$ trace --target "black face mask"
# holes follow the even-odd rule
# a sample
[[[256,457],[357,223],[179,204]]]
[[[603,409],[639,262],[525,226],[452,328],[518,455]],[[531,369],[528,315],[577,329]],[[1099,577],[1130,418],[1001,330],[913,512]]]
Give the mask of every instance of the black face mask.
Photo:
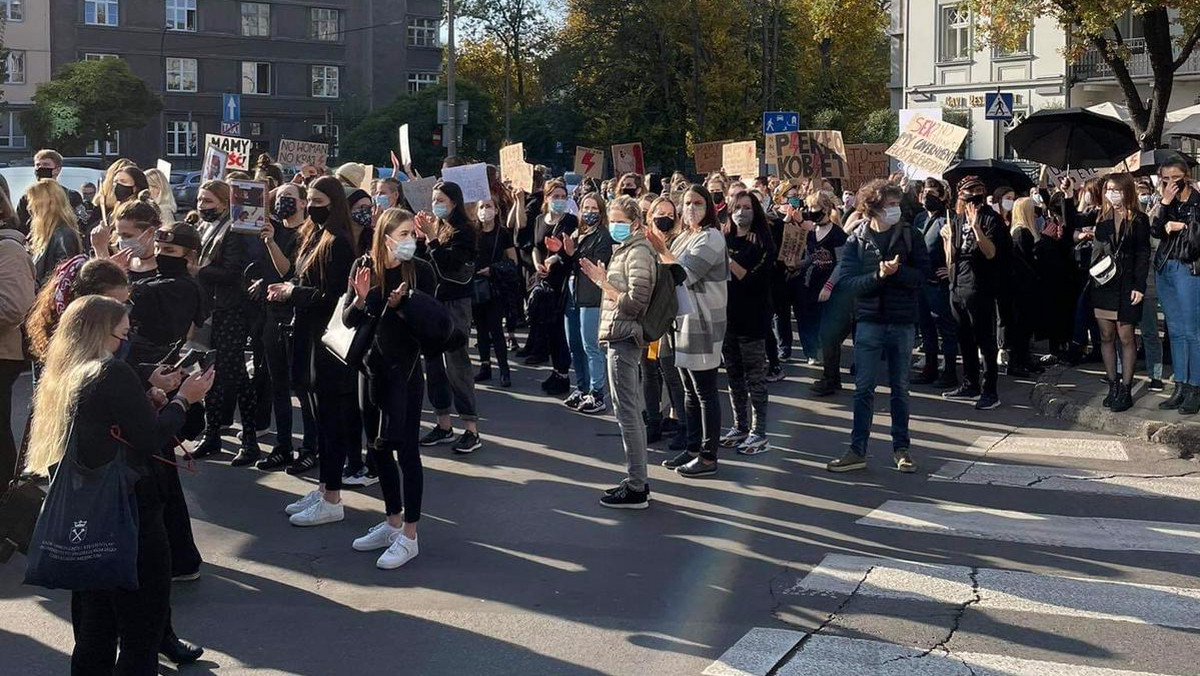
[[[114,185],[113,190],[114,196],[117,202],[124,202],[133,197],[136,188],[118,183]]]
[[[723,204],[725,200],[723,193],[719,192],[712,193],[712,197],[714,204]]]
[[[934,195],[926,195],[923,200],[923,206],[925,210],[931,213],[940,213],[944,211],[946,206],[944,200]]]
[[[369,210],[360,210],[352,211],[351,216],[352,220],[358,225],[363,228],[370,227],[372,222],[372,212]]]
[[[982,194],[975,194],[973,195],[968,195],[960,196],[960,198],[964,203],[979,206],[984,204],[986,197]]]
[[[654,225],[659,231],[665,233],[670,231],[675,227],[675,222],[673,218],[663,216],[654,218]]]
[[[53,178],[53,169],[46,167],[40,167],[35,169],[35,174],[36,178],[41,179]]]
[[[330,208],[327,206],[309,206],[308,211],[308,216],[313,223],[319,226],[323,226],[326,222],[330,213]]]
[[[171,277],[178,277],[188,275],[187,263],[187,259],[159,254],[155,258],[160,276]]]
[[[819,224],[824,220],[825,212],[822,210],[809,211],[807,210],[802,212],[802,218]]]
[[[297,212],[297,201],[294,197],[283,195],[276,199],[274,210],[276,217],[282,220],[286,220],[292,216]]]
[[[625,188],[620,192],[624,195],[631,197],[637,197],[637,187],[632,187],[630,188]]]
[[[198,212],[202,219],[207,222],[216,222],[220,219],[224,212],[222,210],[215,208],[203,208]]]

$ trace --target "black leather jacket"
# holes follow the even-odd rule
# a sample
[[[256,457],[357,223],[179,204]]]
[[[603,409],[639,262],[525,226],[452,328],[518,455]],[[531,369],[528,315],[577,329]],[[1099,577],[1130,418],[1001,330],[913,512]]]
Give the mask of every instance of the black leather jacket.
[[[1161,205],[1153,212],[1150,227],[1151,234],[1161,242],[1157,250],[1154,261],[1154,270],[1161,270],[1170,259],[1178,260],[1189,267],[1192,275],[1200,275],[1200,193],[1194,185],[1187,200],[1177,199],[1169,205]],[[1177,220],[1188,225],[1184,230],[1173,233],[1166,232],[1166,223]]]

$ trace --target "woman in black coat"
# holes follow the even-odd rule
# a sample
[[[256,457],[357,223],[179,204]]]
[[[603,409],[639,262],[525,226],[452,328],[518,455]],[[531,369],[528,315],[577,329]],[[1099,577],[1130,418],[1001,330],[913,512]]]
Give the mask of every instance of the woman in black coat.
[[[1124,411],[1132,406],[1131,390],[1136,361],[1135,328],[1141,320],[1150,259],[1150,238],[1148,217],[1140,210],[1134,181],[1128,173],[1110,175],[1105,182],[1104,200],[1092,239],[1092,278],[1090,284],[1090,297],[1101,332],[1102,354],[1111,390],[1103,403],[1114,411]],[[1117,379],[1115,342],[1119,338],[1122,348],[1122,378]],[[1115,267],[1109,280],[1096,270],[1105,266],[1107,260]]]
[[[340,497],[344,465],[349,450],[361,448],[361,428],[354,423],[359,414],[357,399],[358,383],[356,371],[338,360],[321,342],[321,338],[347,287],[355,257],[350,228],[350,214],[344,189],[335,177],[322,177],[311,184],[307,193],[308,219],[302,227],[293,280],[269,285],[267,301],[290,304],[294,309],[293,385],[302,396],[312,396],[317,419],[320,472],[320,486],[286,508],[293,526],[313,526],[343,520],[344,512]]]

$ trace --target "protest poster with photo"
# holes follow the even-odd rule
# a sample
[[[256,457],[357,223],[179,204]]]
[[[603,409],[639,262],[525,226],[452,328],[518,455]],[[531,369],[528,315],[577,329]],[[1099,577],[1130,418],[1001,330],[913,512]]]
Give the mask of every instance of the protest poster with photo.
[[[756,177],[759,172],[759,167],[756,142],[751,140],[727,143],[722,146],[722,168],[729,177],[738,176],[745,180]]]
[[[231,228],[234,232],[257,235],[261,232],[266,220],[266,196],[268,191],[265,181],[239,180],[229,180],[231,197],[230,204]]]
[[[409,126],[407,123],[400,126],[398,131],[401,167],[407,167],[412,161],[409,134]]]
[[[215,146],[210,145],[206,146],[204,160],[202,165],[201,180],[203,182],[210,180],[223,180],[225,175],[228,158],[228,154]]]
[[[788,221],[784,225],[778,260],[783,263],[785,267],[794,269],[799,266],[805,247],[805,234],[799,225]]]
[[[522,142],[503,146],[500,150],[500,171],[502,180],[507,180],[514,189],[529,192],[533,192],[533,165],[525,161],[524,151]]]
[[[250,139],[212,134],[205,134],[205,147],[214,146],[226,154],[226,168],[244,171],[249,171],[252,143]]]
[[[700,174],[706,174],[721,170],[723,160],[722,149],[725,145],[733,141],[728,140],[693,144],[693,156],[695,164],[695,173]]]
[[[911,119],[908,126],[886,153],[903,163],[906,176],[913,180],[916,176],[913,171],[920,171],[926,176],[940,178],[942,174],[956,158],[958,150],[967,135],[968,129],[934,119],[921,114],[915,114]]]
[[[411,179],[400,183],[405,198],[414,213],[432,210],[432,190],[439,180],[437,176],[418,179]]]
[[[842,190],[855,191],[864,184],[872,180],[886,178],[889,174],[889,162],[886,152],[887,144],[850,144],[845,147],[847,158],[847,173],[842,183]]]
[[[462,190],[464,202],[469,203],[492,198],[485,163],[477,163],[475,164],[445,168],[442,172],[442,181],[456,183]]]
[[[776,166],[781,178],[789,179],[834,178],[838,179],[845,178],[847,171],[846,151],[840,130],[805,130],[804,131],[774,134],[768,135],[768,163]]]
[[[640,142],[624,144],[612,145],[612,151],[614,174],[617,178],[625,173],[645,174],[642,146]]]
[[[574,162],[574,171],[586,177],[599,180],[604,178],[605,160],[605,155],[604,151],[596,149],[577,146],[576,148]]]
[[[292,167],[298,167],[308,164],[322,169],[326,166],[329,144],[313,142],[281,139],[276,161],[282,165]]]

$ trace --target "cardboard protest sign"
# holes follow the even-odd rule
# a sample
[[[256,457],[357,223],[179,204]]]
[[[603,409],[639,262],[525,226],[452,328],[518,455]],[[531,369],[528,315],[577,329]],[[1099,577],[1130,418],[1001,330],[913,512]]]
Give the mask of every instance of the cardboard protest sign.
[[[406,166],[412,162],[409,135],[409,126],[407,123],[400,126],[398,131],[401,165],[402,167]]]
[[[500,149],[500,171],[502,180],[508,180],[513,188],[527,192],[533,192],[533,165],[525,161],[522,142],[505,146]]]
[[[156,163],[156,168],[166,176],[169,182],[172,168],[172,163],[168,161],[162,159],[158,159]]]
[[[696,174],[706,174],[720,170],[722,166],[722,147],[733,141],[725,141],[699,143],[693,144],[693,154]]]
[[[443,169],[442,176],[443,181],[456,183],[462,190],[464,203],[469,203],[492,198],[485,164],[481,163]]]
[[[364,178],[358,187],[369,194],[372,193],[373,187],[373,183],[375,179],[375,165],[365,164]]]
[[[755,141],[742,141],[738,142],[727,143],[722,146],[722,167],[728,176],[739,176],[744,179],[757,177],[759,169],[757,150],[757,145]]]
[[[1077,185],[1081,185],[1088,180],[1095,177],[1110,173],[1108,170],[1076,168],[1068,170],[1055,168],[1047,166],[1047,177],[1049,186],[1056,186],[1064,178],[1069,177],[1073,179]],[[1140,151],[1139,154],[1139,163],[1140,167]]]
[[[432,207],[432,191],[439,179],[435,177],[408,180],[400,183],[405,198],[414,212],[430,211]]]
[[[588,178],[600,179],[604,179],[605,155],[604,151],[596,149],[577,146],[575,152],[574,167],[574,171]]]
[[[966,128],[933,119],[922,114],[918,114],[913,117],[905,131],[901,133],[896,142],[888,149],[886,154],[904,163],[907,175],[911,167],[920,170],[931,176],[939,177],[950,165],[956,159],[956,155],[968,132]]]
[[[309,164],[319,168],[325,168],[328,154],[328,144],[322,143],[281,139],[276,160],[283,165],[297,167]]]
[[[799,225],[791,222],[784,223],[783,235],[778,258],[787,268],[795,268],[799,266],[805,247],[805,235]]]
[[[249,167],[251,148],[252,143],[250,139],[212,134],[206,134],[205,141],[205,147],[214,146],[227,154],[227,168],[248,171]]]
[[[264,226],[266,218],[266,196],[268,191],[265,181],[233,180],[229,182],[231,195],[230,205],[232,222],[230,227],[234,232],[256,235],[260,233]]]
[[[843,190],[855,191],[864,184],[874,179],[887,178],[889,171],[889,162],[886,152],[887,144],[852,144],[845,146],[847,157],[847,173],[842,182]]]
[[[618,177],[623,174],[631,172],[643,175],[645,171],[643,154],[641,142],[613,145],[612,150],[614,175]]]
[[[846,176],[846,153],[840,130],[806,130],[803,131],[772,135],[768,141],[774,151],[775,164],[781,179],[843,178]]]
[[[204,159],[202,166],[201,182],[211,180],[220,180],[224,179],[229,154],[210,144],[206,147]]]

